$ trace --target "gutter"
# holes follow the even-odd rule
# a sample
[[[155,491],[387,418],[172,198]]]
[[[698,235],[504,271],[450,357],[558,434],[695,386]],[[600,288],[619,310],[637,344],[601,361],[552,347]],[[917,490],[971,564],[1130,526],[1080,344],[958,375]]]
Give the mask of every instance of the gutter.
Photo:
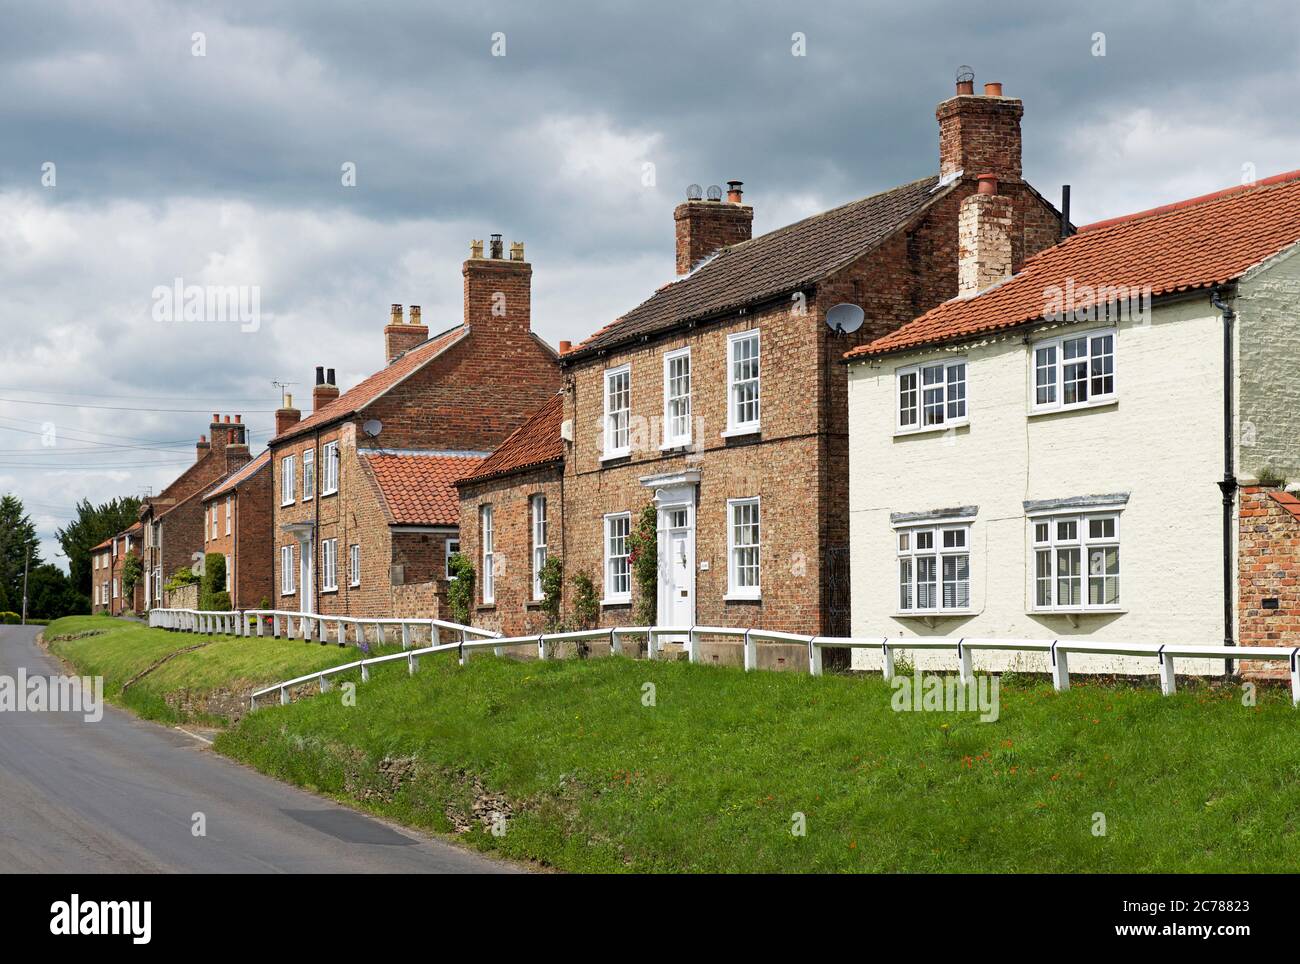
[[[1234,542],[1233,535],[1233,511],[1238,485],[1234,463],[1234,409],[1233,324],[1236,311],[1222,299],[1220,288],[1216,285],[1211,291],[1211,305],[1223,315],[1223,423],[1224,467],[1223,478],[1218,484],[1222,494],[1222,542],[1224,646],[1234,646],[1234,610],[1233,589],[1235,581],[1233,567]],[[1226,675],[1232,675],[1235,661],[1227,660],[1225,664]]]

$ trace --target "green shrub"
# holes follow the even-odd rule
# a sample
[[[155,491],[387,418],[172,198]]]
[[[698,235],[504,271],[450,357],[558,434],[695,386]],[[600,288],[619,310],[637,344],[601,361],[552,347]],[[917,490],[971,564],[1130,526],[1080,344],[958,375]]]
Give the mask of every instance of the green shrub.
[[[540,580],[543,593],[542,609],[546,619],[546,630],[553,632],[562,631],[561,609],[563,582],[563,567],[561,559],[555,556],[548,556],[541,569]]]
[[[21,621],[21,616],[17,613],[9,611],[0,611],[0,624],[9,625],[18,625]]]
[[[199,610],[230,610],[230,595],[225,589],[226,581],[226,567],[224,555],[219,553],[208,553],[204,560],[204,572],[200,583]]]
[[[470,625],[470,616],[474,595],[476,572],[473,564],[469,558],[458,552],[452,555],[450,565],[452,576],[448,590],[448,603],[453,621],[463,625]]]
[[[574,575],[572,582],[575,591],[573,606],[575,629],[582,630],[594,628],[598,622],[599,614],[599,605],[593,581],[589,574],[584,571]]]
[[[636,589],[636,614],[639,624],[650,626],[655,624],[657,616],[658,577],[657,546],[657,509],[653,503],[648,503],[641,511],[628,539],[629,560]]]

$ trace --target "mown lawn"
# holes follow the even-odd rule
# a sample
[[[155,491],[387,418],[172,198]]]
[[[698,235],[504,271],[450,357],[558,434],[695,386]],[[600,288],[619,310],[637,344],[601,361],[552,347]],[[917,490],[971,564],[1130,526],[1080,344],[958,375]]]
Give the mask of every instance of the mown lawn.
[[[225,723],[229,709],[246,706],[251,690],[358,658],[356,648],[266,637],[211,636],[167,631],[104,616],[77,616],[57,620],[43,631],[52,652],[71,663],[82,674],[104,677],[105,696],[147,718],[171,723],[186,722]],[[123,694],[123,684],[171,653],[179,653],[130,685]],[[62,641],[56,637],[96,631],[103,634]],[[207,644],[190,652],[178,652],[200,644]]]
[[[380,668],[349,704],[342,690],[258,711],[218,738],[217,749],[271,774],[414,825],[462,834],[476,846],[574,871],[1060,871],[1295,871],[1300,861],[1300,719],[1283,690],[1261,690],[1257,706],[1244,707],[1239,688],[1194,686],[1167,699],[1152,688],[1080,681],[1064,695],[1035,678],[1004,679],[999,721],[981,724],[974,713],[894,712],[891,689],[878,676],[822,677],[612,658],[522,663],[482,655],[462,669],[445,657],[425,657],[417,676],[407,677],[404,664]],[[493,811],[510,812],[499,836],[490,832]],[[803,814],[807,833],[795,835],[796,814]],[[645,705],[646,683],[653,684],[653,705]]]

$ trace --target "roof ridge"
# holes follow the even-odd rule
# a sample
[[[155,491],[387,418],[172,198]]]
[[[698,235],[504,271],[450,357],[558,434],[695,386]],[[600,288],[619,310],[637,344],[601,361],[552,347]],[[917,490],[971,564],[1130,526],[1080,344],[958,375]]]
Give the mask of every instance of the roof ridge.
[[[1249,184],[1237,185],[1201,195],[1080,226],[1077,234],[1088,233],[1172,213],[1257,190],[1263,190],[1300,179],[1300,169],[1275,175]]]

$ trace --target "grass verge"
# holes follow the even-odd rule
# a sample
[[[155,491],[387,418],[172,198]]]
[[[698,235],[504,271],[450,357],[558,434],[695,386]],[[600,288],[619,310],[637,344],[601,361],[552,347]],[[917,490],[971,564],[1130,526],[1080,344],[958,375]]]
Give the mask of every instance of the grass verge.
[[[483,655],[461,669],[449,658],[426,657],[414,678],[399,664],[378,669],[349,706],[337,692],[255,712],[218,738],[216,749],[270,774],[415,826],[460,834],[474,846],[572,871],[731,872],[854,871],[889,872],[1284,871],[1300,864],[1300,719],[1283,692],[1261,689],[1256,706],[1245,706],[1238,688],[1200,685],[1166,699],[1153,688],[1081,683],[1059,695],[1045,682],[1019,676],[1002,686],[999,721],[981,724],[973,713],[894,712],[891,688],[878,677],[824,677],[611,658],[522,663]],[[794,834],[802,813],[807,833]]]
[[[57,620],[43,631],[51,651],[68,662],[81,674],[104,677],[105,697],[147,718],[169,723],[196,722],[223,725],[243,713],[251,690],[358,658],[356,648],[266,637],[210,636],[153,629],[138,623],[101,616],[76,616]],[[59,639],[84,633],[96,633],[73,639]],[[397,648],[371,648],[375,654]]]

